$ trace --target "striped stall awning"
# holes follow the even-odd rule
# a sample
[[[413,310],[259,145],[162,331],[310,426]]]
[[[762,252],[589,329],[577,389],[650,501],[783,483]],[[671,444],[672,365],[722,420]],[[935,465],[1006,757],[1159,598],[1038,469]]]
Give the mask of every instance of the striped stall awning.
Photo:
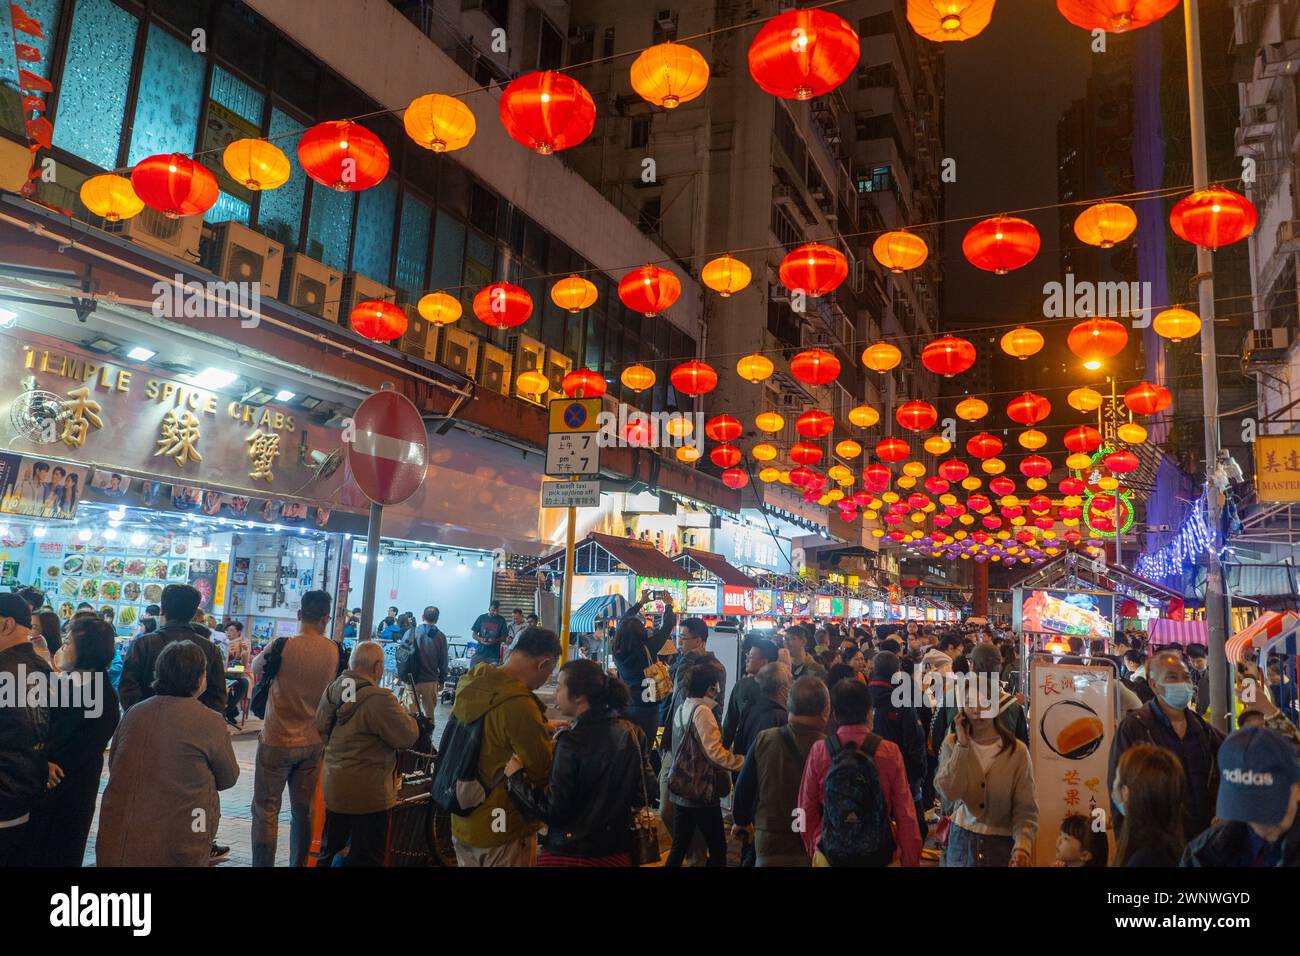
[[[1160,618],[1154,621],[1149,636],[1151,645],[1162,645],[1177,643],[1185,646],[1191,644],[1208,645],[1208,624],[1202,620],[1175,620]]]
[[[597,622],[608,621],[616,623],[627,611],[629,607],[627,599],[623,595],[616,594],[612,595],[603,595],[590,598],[573,613],[570,623],[570,631],[574,633],[589,633],[594,631]]]
[[[1293,612],[1278,612],[1268,611],[1227,641],[1226,648],[1227,659],[1234,664],[1239,663],[1256,653],[1267,649],[1293,632],[1300,623],[1300,616]]]

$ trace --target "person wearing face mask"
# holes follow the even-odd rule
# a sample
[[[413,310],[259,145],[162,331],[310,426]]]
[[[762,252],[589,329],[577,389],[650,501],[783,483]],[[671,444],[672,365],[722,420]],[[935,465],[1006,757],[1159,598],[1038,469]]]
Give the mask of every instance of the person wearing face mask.
[[[1177,865],[1186,843],[1178,810],[1185,802],[1182,767],[1170,751],[1155,745],[1140,743],[1129,748],[1118,763],[1111,792],[1111,803],[1117,822],[1115,867],[1171,867]]]
[[[1119,761],[1130,747],[1140,743],[1154,744],[1170,751],[1182,766],[1187,798],[1183,805],[1183,833],[1189,837],[1200,833],[1210,825],[1219,782],[1217,757],[1222,735],[1190,708],[1194,693],[1192,679],[1180,655],[1170,651],[1161,651],[1152,655],[1147,664],[1147,679],[1155,697],[1124,719],[1117,730],[1110,754],[1108,783],[1113,791]]]

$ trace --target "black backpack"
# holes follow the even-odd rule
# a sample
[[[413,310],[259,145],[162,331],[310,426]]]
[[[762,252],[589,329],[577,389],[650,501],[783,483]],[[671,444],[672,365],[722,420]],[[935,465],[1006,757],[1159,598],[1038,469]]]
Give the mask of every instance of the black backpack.
[[[431,797],[435,805],[447,812],[460,816],[468,816],[485,801],[490,791],[497,786],[504,777],[504,771],[489,785],[485,785],[478,776],[484,721],[486,715],[500,703],[492,706],[473,722],[463,723],[453,715],[444,730],[437,749],[437,761],[433,777]]]
[[[394,654],[397,678],[404,683],[413,685],[418,674],[418,650],[417,645],[420,634],[418,629],[411,629],[397,645]]]
[[[254,715],[260,719],[264,719],[269,698],[271,686],[278,673],[281,662],[284,645],[288,638],[282,637],[274,640],[270,646],[263,652],[264,662],[260,678],[252,693],[250,700],[250,709]]]
[[[841,744],[836,734],[828,736],[825,741],[831,758],[831,765],[824,782],[821,837],[819,847],[832,866],[851,867],[879,867],[888,865],[893,857],[895,846],[878,770],[873,759],[882,738],[869,733],[861,750],[855,743]]]

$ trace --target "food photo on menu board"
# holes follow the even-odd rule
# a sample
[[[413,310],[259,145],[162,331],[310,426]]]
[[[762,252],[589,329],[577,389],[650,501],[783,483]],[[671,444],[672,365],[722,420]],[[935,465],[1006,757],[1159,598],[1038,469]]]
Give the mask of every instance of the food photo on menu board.
[[[1070,636],[1111,638],[1113,634],[1113,596],[1081,592],[1034,590],[1024,596],[1022,608],[1022,626],[1025,631],[1036,633],[1049,633]]]

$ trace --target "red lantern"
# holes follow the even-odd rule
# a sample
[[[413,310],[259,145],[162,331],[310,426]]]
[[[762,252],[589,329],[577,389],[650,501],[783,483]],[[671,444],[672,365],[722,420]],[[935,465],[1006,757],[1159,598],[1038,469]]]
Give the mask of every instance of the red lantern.
[[[727,444],[721,444],[711,450],[710,457],[711,461],[720,468],[730,468],[739,464],[742,459],[742,453],[737,447]]]
[[[1035,519],[1034,522],[1035,526],[1043,530],[1050,530],[1055,524],[1054,520],[1049,516],[1043,516]]]
[[[803,413],[796,419],[795,428],[797,433],[805,438],[814,439],[824,438],[834,430],[834,420],[832,416],[815,408]]]
[[[799,466],[792,470],[789,475],[791,483],[797,487],[803,488],[812,484],[818,479],[818,474],[809,468],[803,466]]]
[[[1020,424],[1030,426],[1044,419],[1050,414],[1051,408],[1050,402],[1044,397],[1034,393],[1026,392],[1009,403],[1007,409],[1008,417]]]
[[[1050,499],[1044,495],[1039,494],[1031,497],[1027,503],[1030,510],[1036,514],[1042,514],[1046,513],[1051,509],[1052,503]]]
[[[1090,31],[1097,30],[1113,33],[1125,32],[1149,25],[1162,17],[1179,5],[1180,0],[1057,0],[1058,11],[1071,23]]]
[[[969,475],[969,467],[963,462],[957,459],[947,459],[938,466],[938,473],[945,479],[953,483],[960,482]]]
[[[780,282],[793,292],[800,290],[812,297],[820,297],[832,291],[840,285],[848,275],[848,264],[844,255],[832,247],[819,243],[809,243],[798,247],[785,256],[779,267]]]
[[[932,517],[931,520],[934,526],[942,528],[952,524],[953,518],[946,514],[937,514]]]
[[[1071,477],[1062,480],[1059,484],[1058,488],[1062,494],[1068,496],[1081,495],[1086,490],[1086,486],[1084,482],[1077,478]]]
[[[978,268],[1000,275],[1022,267],[1032,261],[1040,249],[1041,241],[1037,229],[1026,220],[1014,217],[1000,216],[982,221],[971,228],[963,239],[962,248],[964,256]]]
[[[624,431],[624,435],[628,444],[633,447],[647,447],[651,444],[652,436],[652,430],[651,423],[646,418],[638,417],[628,419]]]
[[[976,512],[983,512],[988,510],[991,506],[989,499],[983,495],[973,495],[967,499],[966,505],[969,509]]]
[[[859,490],[852,495],[851,498],[855,505],[861,508],[865,508],[871,500],[871,494],[864,490]]]
[[[973,456],[982,459],[990,458],[999,454],[1003,448],[1003,442],[995,436],[985,432],[981,432],[971,437],[966,444],[967,452]]]
[[[804,100],[827,93],[841,85],[858,65],[860,54],[860,42],[857,34],[844,19],[824,9],[789,10],[768,21],[754,38],[747,53],[750,74],[763,92],[785,99]]]
[[[963,338],[952,336],[945,336],[931,342],[924,347],[921,354],[921,363],[931,372],[948,377],[958,374],[967,370],[973,365],[976,358],[976,350],[972,343]]]
[[[177,218],[205,213],[216,202],[219,192],[216,178],[205,166],[179,154],[165,154],[146,157],[136,165],[131,175],[132,188],[142,202],[170,218]]]
[[[718,379],[715,370],[707,364],[698,360],[692,360],[675,367],[670,374],[670,381],[676,391],[688,396],[696,396],[708,393],[716,387]]]
[[[903,427],[912,431],[923,431],[934,425],[938,417],[937,409],[929,403],[921,400],[912,400],[905,403],[898,408],[895,416],[898,423]]]
[[[1169,217],[1173,231],[1184,240],[1211,250],[1240,241],[1252,233],[1258,222],[1258,212],[1249,199],[1221,186],[1216,186],[1187,195],[1175,205]]]
[[[309,177],[321,184],[341,192],[360,191],[377,185],[388,174],[390,163],[388,150],[376,135],[366,128],[347,120],[321,122],[307,130],[300,139],[298,146],[298,156],[300,164]]]
[[[579,397],[595,398],[605,395],[607,384],[603,376],[593,370],[582,368],[566,374],[562,380],[561,387],[565,395],[570,398]]]
[[[892,479],[892,473],[888,467],[879,463],[875,463],[866,467],[863,472],[864,483],[873,491],[883,491],[887,489]]]
[[[619,283],[618,290],[619,298],[627,308],[651,317],[672,306],[681,295],[681,283],[672,271],[653,265],[645,265],[628,272]]]
[[[1000,517],[990,515],[982,518],[981,522],[987,529],[994,530],[1000,528],[1003,522]]]
[[[790,361],[790,373],[799,381],[805,384],[816,386],[828,384],[840,374],[841,364],[835,356],[828,352],[816,349],[799,352]]]
[[[999,496],[1003,496],[1011,494],[1015,489],[1015,484],[1011,479],[1001,476],[992,479],[989,484],[990,491]]]
[[[711,439],[718,442],[731,442],[740,437],[743,431],[743,427],[740,421],[728,415],[718,415],[708,420],[705,425],[705,433]]]
[[[506,282],[498,282],[486,286],[477,293],[472,304],[475,315],[484,323],[497,328],[504,329],[515,327],[527,321],[532,312],[533,305],[531,297],[527,291],[520,287]]]
[[[925,488],[932,494],[937,495],[941,495],[948,491],[950,486],[948,481],[941,477],[937,476],[930,476],[924,483]]]
[[[720,476],[723,483],[728,487],[734,490],[742,488],[748,483],[749,479],[747,473],[740,468],[732,467],[723,471]]]
[[[1028,544],[1034,540],[1034,533],[1026,529],[1023,529],[1015,534],[1016,539],[1022,543]]]
[[[1128,340],[1128,333],[1123,325],[1111,319],[1094,318],[1075,325],[1068,334],[1067,341],[1068,346],[1073,353],[1084,360],[1085,366],[1091,369],[1099,368],[1103,360],[1113,357],[1123,350]]]
[[[1162,386],[1147,382],[1141,382],[1126,392],[1123,399],[1126,406],[1136,414],[1145,415],[1154,415],[1168,408],[1172,402],[1172,394]]]
[[[819,463],[823,457],[823,451],[819,446],[806,442],[800,442],[793,445],[789,452],[790,459],[800,465],[813,465]]]
[[[1126,449],[1113,452],[1105,457],[1104,462],[1105,466],[1112,474],[1121,475],[1135,471],[1140,465],[1138,457],[1131,451]]]
[[[359,303],[354,307],[349,317],[349,323],[354,330],[366,338],[378,342],[390,342],[403,336],[407,332],[408,321],[405,311],[393,303],[380,300],[367,300]]]
[[[1079,506],[1063,506],[1058,511],[1059,517],[1064,520],[1070,520],[1082,517],[1082,508]]]
[[[907,503],[908,509],[912,511],[919,511],[925,508],[930,502],[929,498],[923,494],[916,492],[908,496]]]
[[[896,437],[887,437],[878,442],[875,447],[876,456],[883,461],[890,463],[897,463],[909,457],[910,449],[907,443]]]
[[[1063,536],[1066,541],[1070,543],[1076,543],[1082,539],[1082,535],[1079,531],[1071,529],[1071,530],[1065,532]],[[1073,516],[1078,518],[1078,515]]]
[[[1078,426],[1067,431],[1063,439],[1064,446],[1073,453],[1091,453],[1101,446],[1102,436],[1098,430],[1089,426]]]
[[[579,82],[564,74],[552,71],[541,71],[524,75],[511,82],[502,93],[499,106],[501,120],[508,134],[518,142],[544,155],[577,145],[587,138],[593,130],[596,111],[592,96]]]
[[[1032,455],[1025,458],[1020,462],[1019,469],[1024,476],[1031,478],[1045,478],[1052,470],[1051,462],[1042,456]]]
[[[901,542],[907,537],[906,533],[901,530],[894,530],[889,533],[889,538],[895,542]]]

